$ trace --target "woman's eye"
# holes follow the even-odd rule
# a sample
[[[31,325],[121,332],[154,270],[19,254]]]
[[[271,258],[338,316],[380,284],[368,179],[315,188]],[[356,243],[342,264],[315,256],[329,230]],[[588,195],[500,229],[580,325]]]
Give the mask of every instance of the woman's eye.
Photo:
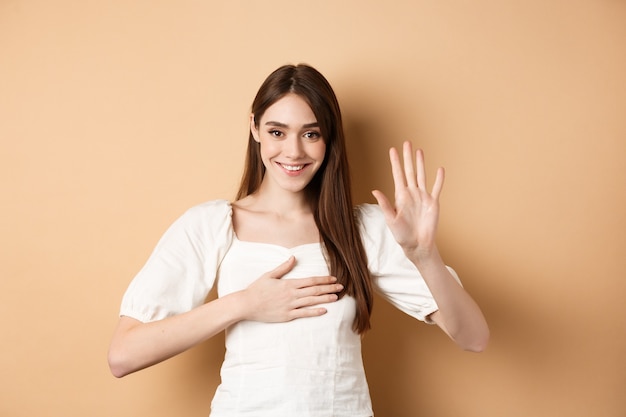
[[[312,140],[319,139],[321,136],[320,132],[312,131],[310,132],[306,132],[304,135],[305,138]]]
[[[271,136],[277,137],[281,137],[282,136],[282,132],[281,132],[277,130],[270,130],[269,133]]]

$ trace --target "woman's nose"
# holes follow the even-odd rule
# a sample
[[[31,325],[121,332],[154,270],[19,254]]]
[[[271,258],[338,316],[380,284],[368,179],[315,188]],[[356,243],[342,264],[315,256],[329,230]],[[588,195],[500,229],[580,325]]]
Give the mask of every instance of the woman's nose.
[[[287,138],[285,142],[285,152],[286,156],[293,158],[300,158],[303,154],[303,149],[302,142],[299,137],[294,135]]]

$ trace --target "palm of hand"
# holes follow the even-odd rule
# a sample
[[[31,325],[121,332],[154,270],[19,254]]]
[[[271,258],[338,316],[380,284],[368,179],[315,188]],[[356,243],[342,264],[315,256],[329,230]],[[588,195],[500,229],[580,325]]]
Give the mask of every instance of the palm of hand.
[[[434,248],[439,214],[439,199],[444,179],[444,171],[442,167],[438,169],[432,191],[429,193],[426,186],[426,179],[423,152],[419,149],[415,154],[415,166],[412,160],[412,147],[409,142],[405,142],[403,148],[403,164],[401,163],[399,155],[395,148],[390,149],[390,158],[395,190],[395,205],[381,192],[376,189],[373,194],[382,210],[387,224],[398,243],[402,246],[405,252],[428,252]]]

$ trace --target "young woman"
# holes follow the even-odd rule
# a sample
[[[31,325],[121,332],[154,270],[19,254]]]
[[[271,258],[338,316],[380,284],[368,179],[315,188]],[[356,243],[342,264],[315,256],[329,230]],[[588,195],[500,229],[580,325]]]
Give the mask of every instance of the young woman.
[[[245,170],[236,201],[211,201],[190,209],[168,229],[145,265],[131,283],[122,301],[121,317],[110,347],[109,362],[113,374],[119,377],[156,364],[226,330],[226,353],[221,372],[222,381],[213,399],[211,417],[266,416],[367,417],[373,415],[361,357],[361,336],[369,328],[374,290],[398,308],[420,320],[436,324],[465,350],[483,351],[490,333],[481,311],[440,257],[435,240],[439,213],[438,200],[444,181],[444,169],[438,169],[432,192],[427,191],[422,151],[413,152],[410,143],[404,143],[402,160],[395,148],[390,153],[396,200],[392,204],[381,191],[372,191],[379,204],[353,208],[341,115],[334,92],[325,78],[309,65],[281,66],[266,79],[253,102]],[[219,293],[216,301],[204,302],[215,282]]]

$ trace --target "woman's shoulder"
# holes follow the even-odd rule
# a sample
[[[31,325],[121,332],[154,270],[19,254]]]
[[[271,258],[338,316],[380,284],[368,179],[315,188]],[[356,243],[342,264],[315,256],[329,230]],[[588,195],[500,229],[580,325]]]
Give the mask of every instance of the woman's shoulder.
[[[231,228],[232,208],[231,203],[227,200],[210,200],[193,206],[188,209],[181,215],[177,221],[187,228],[216,229]]]
[[[186,211],[191,215],[196,215],[210,213],[220,213],[227,214],[232,211],[232,206],[230,201],[222,199],[216,199],[203,202],[191,207]]]
[[[389,232],[387,226],[382,210],[378,204],[365,203],[355,207],[357,220],[358,222],[362,238],[364,239],[364,243],[375,243],[379,244],[383,241],[387,240]]]
[[[384,225],[385,223],[383,212],[378,204],[365,203],[356,206],[355,208],[361,227],[376,226]]]

